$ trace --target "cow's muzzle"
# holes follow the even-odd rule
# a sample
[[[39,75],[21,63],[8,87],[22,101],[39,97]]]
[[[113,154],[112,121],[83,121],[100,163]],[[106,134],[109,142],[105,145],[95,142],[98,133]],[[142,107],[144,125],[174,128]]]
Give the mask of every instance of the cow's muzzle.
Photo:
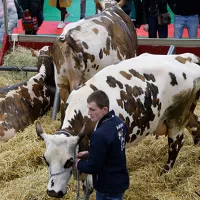
[[[56,198],[61,198],[65,195],[62,191],[56,192],[53,190],[47,190],[47,192],[48,196]]]

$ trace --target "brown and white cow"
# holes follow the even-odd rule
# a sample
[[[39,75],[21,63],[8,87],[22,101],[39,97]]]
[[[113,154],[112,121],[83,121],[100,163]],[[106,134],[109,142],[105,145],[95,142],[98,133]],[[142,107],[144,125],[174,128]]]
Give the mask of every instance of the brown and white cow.
[[[194,116],[193,112],[200,94],[200,66],[196,64],[200,62],[199,58],[192,54],[187,53],[180,55],[143,55],[127,60],[123,61],[118,64],[109,66],[99,72],[82,86],[71,93],[67,101],[68,105],[65,113],[65,117],[62,129],[53,135],[46,134],[39,123],[37,123],[36,130],[38,135],[43,138],[46,144],[46,150],[44,154],[50,173],[50,177],[47,191],[50,196],[61,197],[66,193],[66,185],[71,176],[74,157],[74,153],[78,145],[80,151],[87,150],[88,146],[88,140],[94,129],[94,125],[91,121],[88,115],[87,102],[87,97],[95,90],[101,89],[106,92],[110,100],[110,108],[127,124],[129,132],[126,138],[126,148],[136,144],[148,135],[153,133],[157,136],[164,135],[168,136],[169,153],[168,160],[163,169],[163,173],[169,171],[173,166],[179,151],[181,149],[184,140],[183,133],[185,127],[191,130]],[[78,134],[84,124],[86,124],[84,130],[85,136],[80,143],[83,134]],[[195,133],[196,141],[200,139],[200,131]]]
[[[98,7],[102,12],[96,15],[89,17],[87,17],[74,23],[71,23],[65,27],[60,37],[55,40],[53,47],[53,56],[56,67],[55,74],[55,81],[58,88],[61,100],[61,119],[64,120],[65,103],[71,91],[92,77],[103,68],[107,66],[129,58],[135,57],[137,46],[137,37],[135,28],[130,18],[118,5],[123,6],[124,0],[116,4],[116,2],[108,4],[103,1],[102,4],[96,0]]]
[[[39,72],[35,76],[31,77],[28,81],[24,82],[21,84],[17,84],[15,88],[10,89],[10,87],[0,90],[0,140],[6,141],[15,135],[16,132],[21,131],[26,127],[32,123],[40,116],[47,112],[52,105],[54,97],[55,91],[54,70],[54,66],[53,62],[52,57],[49,56],[49,47],[43,47],[39,52],[37,67]]]

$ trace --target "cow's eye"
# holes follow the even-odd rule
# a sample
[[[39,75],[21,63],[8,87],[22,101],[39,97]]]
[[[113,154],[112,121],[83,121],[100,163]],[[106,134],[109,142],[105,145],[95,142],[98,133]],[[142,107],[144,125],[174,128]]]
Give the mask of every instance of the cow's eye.
[[[70,168],[73,164],[74,161],[73,158],[71,158],[67,160],[64,166],[64,168]]]
[[[43,156],[44,160],[47,165],[48,167],[49,165],[49,164],[46,159],[44,155]]]

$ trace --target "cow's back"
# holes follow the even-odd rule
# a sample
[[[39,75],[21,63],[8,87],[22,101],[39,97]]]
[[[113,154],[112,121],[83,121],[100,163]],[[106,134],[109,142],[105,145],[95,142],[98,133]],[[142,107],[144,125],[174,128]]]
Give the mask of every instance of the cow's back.
[[[131,135],[140,135],[140,139],[146,136],[146,135],[155,131],[159,123],[169,117],[170,112],[172,113],[171,107],[176,108],[180,115],[182,115],[188,100],[189,102],[191,98],[196,98],[191,96],[195,94],[200,87],[199,81],[200,73],[200,67],[192,62],[186,61],[185,64],[176,59],[177,55],[169,56],[154,55],[146,57],[142,56],[124,61],[116,65],[109,66],[98,73],[94,77],[88,81],[79,89],[75,91],[70,95],[66,112],[63,128],[71,126],[70,119],[75,119],[77,115],[75,114],[79,111],[83,117],[87,115],[87,97],[95,90],[100,89],[106,92],[110,100],[110,108],[115,110],[116,114],[122,118],[126,122],[129,127],[130,135],[128,142],[134,140]]]

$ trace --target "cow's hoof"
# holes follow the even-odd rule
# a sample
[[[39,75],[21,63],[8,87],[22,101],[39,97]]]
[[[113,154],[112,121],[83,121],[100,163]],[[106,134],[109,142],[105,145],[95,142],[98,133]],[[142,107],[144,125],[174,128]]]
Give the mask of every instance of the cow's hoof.
[[[193,138],[194,145],[198,145],[200,142],[200,138],[196,137]]]
[[[161,176],[169,172],[169,170],[170,170],[168,165],[165,165],[161,172],[160,171],[160,176]]]

